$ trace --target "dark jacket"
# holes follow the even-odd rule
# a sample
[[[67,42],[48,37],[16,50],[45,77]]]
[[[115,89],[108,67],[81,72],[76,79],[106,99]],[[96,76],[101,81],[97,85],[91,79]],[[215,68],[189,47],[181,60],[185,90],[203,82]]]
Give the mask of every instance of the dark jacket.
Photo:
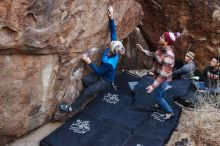
[[[208,66],[204,69],[203,73],[203,77],[202,75],[201,82],[202,80],[205,84],[205,86],[210,87],[214,87],[212,86],[216,87],[217,86],[217,82],[220,78],[220,71],[219,67],[217,70],[214,70],[214,68],[210,66]]]

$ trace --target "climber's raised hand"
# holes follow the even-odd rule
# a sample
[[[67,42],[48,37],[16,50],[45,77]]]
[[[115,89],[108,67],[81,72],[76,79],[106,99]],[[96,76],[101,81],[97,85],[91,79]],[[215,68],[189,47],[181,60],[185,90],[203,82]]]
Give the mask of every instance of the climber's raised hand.
[[[92,63],[91,62],[90,58],[86,55],[83,55],[82,58],[82,60],[88,64]]]
[[[110,19],[113,19],[114,18],[113,11],[113,7],[111,6],[109,6],[108,11],[108,15]]]
[[[150,94],[151,93],[154,91],[153,85],[152,87],[151,85],[146,88],[146,92]]]
[[[140,51],[144,52],[144,51],[143,47],[139,44],[136,44],[136,46]]]

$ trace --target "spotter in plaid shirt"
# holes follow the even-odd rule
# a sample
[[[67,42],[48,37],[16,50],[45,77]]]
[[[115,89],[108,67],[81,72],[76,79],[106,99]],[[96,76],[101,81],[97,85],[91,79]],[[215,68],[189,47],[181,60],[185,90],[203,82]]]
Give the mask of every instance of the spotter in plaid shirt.
[[[154,68],[153,66],[154,78],[155,80],[152,86],[154,89],[158,87],[162,82],[166,80],[171,81],[172,79],[172,72],[174,65],[175,60],[174,59],[174,54],[172,49],[169,45],[166,49],[159,48],[156,52],[150,52],[146,50],[144,50],[144,52],[146,55],[154,57],[155,59]]]
[[[174,113],[171,107],[166,101],[164,96],[165,90],[168,85],[168,81],[171,81],[172,79],[172,70],[174,66],[174,55],[173,51],[170,46],[176,39],[176,38],[180,36],[180,33],[165,32],[160,38],[159,40],[159,44],[160,46],[156,52],[150,52],[146,50],[144,50],[142,46],[138,44],[136,44],[138,49],[139,49],[147,55],[155,58],[155,61],[153,69],[154,75],[154,81],[152,85],[150,85],[146,88],[146,92],[148,93],[152,93],[154,90],[154,97],[159,105],[163,109],[165,113],[165,118],[163,119],[169,119],[174,116]]]

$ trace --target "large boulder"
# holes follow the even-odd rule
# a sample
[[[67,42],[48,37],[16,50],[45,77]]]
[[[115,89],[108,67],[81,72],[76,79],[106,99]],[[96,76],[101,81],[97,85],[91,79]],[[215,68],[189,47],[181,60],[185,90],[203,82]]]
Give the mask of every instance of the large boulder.
[[[175,43],[175,53],[178,58],[184,59],[185,53],[189,50],[195,52],[196,56],[195,60],[200,70],[206,65],[207,65],[211,57],[215,56],[219,56],[220,52],[220,1],[218,0],[207,1],[201,0],[185,0],[179,1],[175,0],[165,0],[167,1],[159,0],[152,0],[148,1],[140,0],[139,1],[142,5],[144,12],[144,17],[141,28],[142,28],[143,32],[142,32],[145,37],[151,49],[156,48],[157,44],[159,40],[159,36],[165,31],[176,31],[183,32],[183,35],[181,39]]]
[[[1,68],[0,75],[1,80],[0,85],[0,145],[16,138],[44,124],[50,120],[59,100],[72,101],[76,98],[82,88],[81,79],[87,70],[85,68],[86,66],[81,62],[80,57],[83,53],[89,53],[93,59],[97,59],[101,52],[110,43],[107,9],[111,3],[115,11],[115,20],[117,27],[119,40],[127,37],[129,33],[133,31],[140,21],[143,14],[141,6],[134,0],[103,0],[101,1],[91,0],[7,0],[0,2],[0,64]]]
[[[20,136],[33,129],[43,124],[50,118],[53,111],[54,106],[57,102],[54,92],[54,87],[59,64],[57,55],[34,56],[28,55],[5,55],[1,56],[0,61],[1,67],[0,76],[1,80],[0,87],[0,125],[1,125],[0,134],[1,144],[6,142],[10,139]]]

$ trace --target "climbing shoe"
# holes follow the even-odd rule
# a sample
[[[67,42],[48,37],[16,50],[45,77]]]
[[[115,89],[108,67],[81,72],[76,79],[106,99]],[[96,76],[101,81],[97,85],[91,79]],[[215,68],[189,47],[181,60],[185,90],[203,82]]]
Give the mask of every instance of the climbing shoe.
[[[72,107],[66,103],[61,103],[59,106],[59,110],[66,113],[71,112],[73,111]]]

